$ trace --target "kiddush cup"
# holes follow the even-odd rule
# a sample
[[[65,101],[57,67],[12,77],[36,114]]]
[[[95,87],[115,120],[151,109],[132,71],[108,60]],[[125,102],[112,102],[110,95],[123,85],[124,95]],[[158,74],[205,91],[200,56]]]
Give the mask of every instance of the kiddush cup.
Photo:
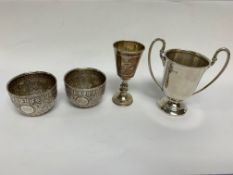
[[[115,104],[122,106],[127,106],[131,104],[132,104],[133,100],[132,96],[128,93],[128,80],[133,77],[135,73],[140,59],[143,52],[145,48],[144,45],[138,42],[134,41],[118,41],[113,44],[115,53],[115,56],[117,71],[118,76],[123,80],[121,84],[120,91],[115,94],[112,99]]]
[[[67,96],[70,102],[75,106],[82,108],[86,108],[95,106],[100,103],[100,102],[105,91],[106,82],[106,78],[105,74],[98,70],[94,68],[78,68],[70,71],[66,74],[64,78],[66,91]]]
[[[16,107],[18,111],[25,115],[30,116],[38,116],[42,115],[46,113],[53,108],[57,94],[56,79],[52,74],[46,72],[42,72],[38,71],[39,72],[33,72],[21,74],[10,80],[7,86],[7,89],[11,99],[13,103]]]
[[[212,84],[223,72],[227,66],[229,62],[230,56],[230,51],[226,48],[221,48],[216,51],[211,61],[205,56],[199,53],[192,51],[177,49],[172,49],[165,51],[166,44],[164,40],[160,38],[156,38],[151,44],[149,49],[148,58],[148,62],[150,73],[152,77],[155,82],[163,92],[165,96],[160,100],[159,105],[162,110],[171,115],[180,115],[184,114],[187,110],[187,106],[182,102],[187,98],[202,91]],[[195,91],[204,72],[213,65],[217,61],[217,57],[220,52],[226,52],[227,55],[225,64],[218,74],[206,85],[199,90]],[[153,46],[158,41],[162,43],[162,47],[160,51],[160,56],[162,60],[164,67],[164,73],[162,86],[158,83],[156,79],[152,70],[151,61],[151,54]]]

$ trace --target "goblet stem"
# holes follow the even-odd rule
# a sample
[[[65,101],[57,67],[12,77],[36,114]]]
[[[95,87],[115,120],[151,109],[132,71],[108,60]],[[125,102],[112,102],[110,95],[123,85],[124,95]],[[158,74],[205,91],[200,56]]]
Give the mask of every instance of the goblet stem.
[[[119,88],[120,91],[116,94],[114,95],[112,99],[115,104],[122,106],[128,106],[132,104],[133,100],[132,96],[128,93],[128,84],[126,80],[123,80],[120,86],[120,90]]]
[[[125,80],[123,80],[120,86],[120,91],[122,96],[125,96],[127,94],[128,90],[128,82]]]

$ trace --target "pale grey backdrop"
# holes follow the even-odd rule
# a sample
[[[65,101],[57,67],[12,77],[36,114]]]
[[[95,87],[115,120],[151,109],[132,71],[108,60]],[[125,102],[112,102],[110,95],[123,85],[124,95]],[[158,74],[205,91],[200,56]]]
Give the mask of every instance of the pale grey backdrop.
[[[189,111],[184,117],[176,118],[168,117],[157,108],[156,102],[162,95],[150,77],[147,65],[147,53],[150,42],[157,37],[163,37],[167,43],[167,49],[174,48],[190,49],[202,53],[211,59],[216,49],[223,46],[228,47],[233,53],[233,4],[229,2],[193,2],[189,1],[137,2],[64,2],[60,1],[46,2],[18,2],[0,3],[0,169],[0,175],[36,175],[47,174],[62,175],[66,174],[73,175],[101,175],[105,174],[114,175],[194,174],[207,173],[233,173],[233,105],[232,101],[233,79],[233,70],[232,59],[226,71],[218,81],[205,91],[187,100]],[[25,117],[16,112],[9,99],[6,89],[6,84],[9,79],[20,73],[35,70],[44,70],[52,73],[57,77],[59,94],[56,107],[51,112],[44,116],[36,118]],[[67,71],[76,67],[97,67],[106,73],[108,79],[106,93],[101,104],[94,108],[84,110],[75,108],[67,102],[64,91],[63,76]],[[145,44],[146,48],[134,78],[130,82],[130,91],[135,99],[133,105],[127,108],[121,108],[111,103],[111,97],[118,88],[121,80],[116,74],[112,43],[120,39],[130,39],[137,40]],[[224,54],[222,54],[215,66],[208,70],[202,80],[201,85],[205,84],[217,73],[224,61]],[[158,46],[154,49],[153,64],[159,78],[162,78],[162,66],[158,56]]]

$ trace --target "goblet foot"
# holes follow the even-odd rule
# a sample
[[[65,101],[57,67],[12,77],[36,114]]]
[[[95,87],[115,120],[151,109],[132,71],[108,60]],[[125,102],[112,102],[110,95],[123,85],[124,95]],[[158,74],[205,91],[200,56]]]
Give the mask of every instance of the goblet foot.
[[[133,100],[132,96],[128,93],[123,93],[119,92],[113,96],[112,100],[116,105],[123,106],[128,106],[132,104]]]
[[[187,111],[187,106],[182,102],[181,101],[177,102],[173,101],[167,97],[164,97],[160,99],[159,103],[159,107],[166,113],[173,116],[177,116],[184,115]]]

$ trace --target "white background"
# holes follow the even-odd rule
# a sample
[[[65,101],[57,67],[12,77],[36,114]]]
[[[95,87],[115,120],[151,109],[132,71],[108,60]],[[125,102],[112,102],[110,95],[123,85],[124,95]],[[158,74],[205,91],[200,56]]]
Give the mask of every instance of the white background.
[[[39,175],[43,174],[66,175],[127,175],[131,174],[138,175],[170,174],[233,173],[233,104],[232,100],[233,86],[233,67],[232,60],[221,78],[202,93],[189,98],[186,102],[188,106],[188,112],[185,116],[177,118],[168,116],[158,109],[156,102],[162,95],[150,77],[147,65],[147,53],[150,42],[157,37],[163,37],[167,43],[167,49],[176,48],[188,49],[200,52],[211,59],[216,49],[220,47],[228,47],[233,53],[233,2],[208,2],[176,1],[152,2],[70,2],[54,1],[52,2],[0,2],[0,175]],[[6,82],[19,73],[40,70],[51,72],[58,78],[58,96],[56,106],[53,110],[44,116],[33,118],[23,116],[16,111],[9,98],[6,89]],[[105,72],[107,76],[107,88],[102,103],[96,107],[84,110],[71,106],[68,102],[64,92],[63,77],[66,72],[74,67],[95,67]],[[111,100],[112,95],[117,91],[121,80],[116,74],[115,62],[112,43],[121,39],[136,40],[142,42],[146,48],[134,78],[129,81],[130,91],[134,98],[133,105],[125,108],[114,105]],[[223,64],[225,55],[221,54],[216,64],[206,72],[200,85],[206,84],[220,69]],[[153,64],[159,78],[162,79],[163,68],[158,56],[159,45],[154,48],[153,56],[154,60]]]

